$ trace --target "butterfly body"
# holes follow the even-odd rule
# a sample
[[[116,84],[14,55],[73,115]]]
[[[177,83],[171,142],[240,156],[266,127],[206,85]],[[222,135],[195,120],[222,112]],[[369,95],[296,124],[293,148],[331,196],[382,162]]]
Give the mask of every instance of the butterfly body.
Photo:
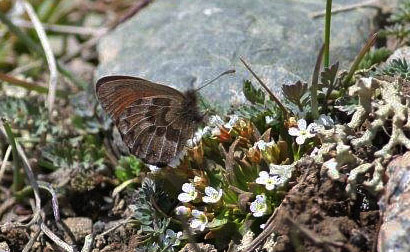
[[[123,141],[128,147],[131,153],[145,161],[147,163],[159,166],[166,166],[183,148],[187,140],[192,138],[198,126],[203,121],[203,116],[200,112],[197,105],[197,93],[193,90],[189,90],[184,93],[170,87],[152,82],[139,78],[127,76],[106,76],[97,81],[96,88],[96,95],[106,113],[110,115],[121,134]]]

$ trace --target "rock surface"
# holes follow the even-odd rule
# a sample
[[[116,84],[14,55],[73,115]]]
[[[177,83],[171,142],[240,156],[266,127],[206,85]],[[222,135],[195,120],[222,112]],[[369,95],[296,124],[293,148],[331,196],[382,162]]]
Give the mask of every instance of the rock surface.
[[[63,221],[67,226],[74,236],[77,241],[82,241],[85,237],[86,235],[91,234],[93,224],[91,219],[84,217],[70,217],[72,218],[67,218]]]
[[[380,229],[378,241],[378,251],[410,251],[410,241],[409,237],[410,229],[410,152],[407,152],[406,154],[393,160],[387,167],[386,174],[389,178],[384,195],[379,202],[380,208],[383,215],[383,223]]]
[[[226,108],[234,93],[241,90],[243,80],[251,77],[238,60],[242,55],[252,66],[258,75],[264,79],[270,88],[279,93],[281,85],[301,79],[309,80],[315,63],[316,56],[323,40],[324,18],[311,19],[310,14],[325,9],[325,1],[315,0],[258,0],[254,1],[240,0],[206,0],[157,0],[103,39],[98,46],[100,63],[95,79],[106,75],[117,74],[138,76],[184,90],[190,87],[197,87],[205,81],[228,69],[235,68],[238,72],[234,77],[226,78],[200,91],[206,98],[221,104]],[[332,20],[331,51],[331,61],[341,61],[342,67],[347,68],[373,30],[375,17],[378,12],[373,8],[363,8],[333,15]],[[334,0],[333,8],[360,2],[360,0]]]

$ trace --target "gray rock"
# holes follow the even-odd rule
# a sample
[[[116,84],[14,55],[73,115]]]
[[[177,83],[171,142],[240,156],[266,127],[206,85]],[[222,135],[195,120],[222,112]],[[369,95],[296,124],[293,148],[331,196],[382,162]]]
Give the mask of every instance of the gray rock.
[[[63,221],[67,226],[74,236],[77,242],[78,241],[82,241],[85,237],[87,235],[92,233],[92,230],[93,224],[91,219],[86,217],[71,217],[63,220]]]
[[[379,203],[383,220],[378,236],[378,247],[377,251],[410,251],[410,239],[409,235],[410,231],[410,152],[409,152],[391,161],[386,170],[386,174],[389,179],[385,188],[385,192]]]
[[[274,92],[279,93],[281,85],[301,79],[309,80],[312,73],[318,51],[323,41],[324,18],[312,19],[309,14],[325,9],[325,1],[315,0],[257,0],[253,1],[243,0],[158,0],[101,40],[98,46],[100,64],[95,78],[113,74],[133,75],[175,87],[182,91],[190,87],[198,87],[205,81],[228,69],[235,68],[238,73],[233,77],[227,77],[200,91],[206,98],[227,108],[234,93],[242,90],[242,80],[252,78],[239,61],[239,57],[243,56]],[[333,15],[332,20],[331,51],[331,62],[340,61],[342,66],[347,68],[374,29],[373,19],[378,12],[372,8],[363,8]],[[361,2],[358,0],[335,0],[333,4],[334,8],[343,5]]]
[[[393,52],[393,54],[386,60],[386,64],[385,65],[389,64],[395,59],[404,59],[408,62],[410,62],[410,48],[409,46],[406,46],[399,48]]]

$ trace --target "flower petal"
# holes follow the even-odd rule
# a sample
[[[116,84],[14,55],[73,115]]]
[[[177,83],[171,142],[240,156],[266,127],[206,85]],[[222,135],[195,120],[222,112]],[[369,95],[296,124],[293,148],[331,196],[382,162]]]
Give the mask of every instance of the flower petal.
[[[195,190],[195,186],[193,184],[189,183],[184,183],[182,187],[182,191],[187,192],[185,193],[189,193]]]
[[[260,203],[265,203],[266,199],[266,196],[264,195],[257,195],[256,197],[256,201]]]
[[[273,183],[266,183],[265,188],[266,186],[266,189],[270,191],[271,190],[275,189],[276,185]]]
[[[264,178],[269,178],[269,173],[266,171],[262,171],[260,172],[259,173],[259,177]]]
[[[190,227],[194,229],[196,229],[203,224],[202,223],[200,220],[196,219],[192,219],[190,223]]]
[[[298,129],[294,127],[290,128],[288,131],[289,135],[293,136],[297,136],[301,134],[300,133],[299,129]]]
[[[255,182],[258,184],[266,184],[267,180],[269,179],[269,175],[266,171],[262,171],[259,173],[259,177],[258,177]]]
[[[204,196],[202,199],[203,202],[206,203],[215,203],[215,199],[211,197],[207,196]]]
[[[217,195],[218,193],[218,191],[212,187],[209,186],[204,189],[206,190],[204,190],[206,195],[210,196]]]
[[[203,213],[204,212],[195,209],[193,210],[192,211],[192,216],[195,216],[193,217],[199,218]]]
[[[301,135],[296,138],[296,142],[299,146],[300,145],[304,144],[306,137],[303,135]]]
[[[253,216],[256,217],[260,217],[264,215],[264,213],[262,212],[253,212]]]
[[[187,193],[182,193],[178,195],[178,200],[185,203],[190,202],[192,199],[191,195],[190,195]]]
[[[202,223],[202,225],[200,225],[199,229],[201,230],[199,231],[204,231],[205,227],[206,229],[206,224]]]
[[[297,120],[299,121],[297,122],[299,130],[306,130],[307,126],[307,123],[305,119],[299,119],[301,120]]]

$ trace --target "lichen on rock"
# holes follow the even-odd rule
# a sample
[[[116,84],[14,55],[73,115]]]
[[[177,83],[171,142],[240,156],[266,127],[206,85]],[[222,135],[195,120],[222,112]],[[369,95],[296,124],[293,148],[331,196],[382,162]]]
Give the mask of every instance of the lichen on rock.
[[[315,160],[322,163],[322,173],[326,173],[328,177],[334,180],[339,180],[343,175],[347,176],[347,183],[346,190],[352,200],[356,199],[357,186],[360,184],[373,194],[379,193],[383,188],[383,177],[385,165],[397,151],[397,146],[401,146],[410,151],[410,140],[408,136],[410,132],[410,125],[409,121],[410,115],[410,99],[401,92],[402,82],[399,78],[392,81],[379,80],[371,77],[369,78],[360,78],[349,90],[349,96],[358,97],[359,102],[358,107],[349,123],[345,125],[336,124],[333,129],[321,131],[319,135],[322,141],[322,145]],[[386,143],[380,144],[374,146],[373,142],[380,133],[386,135]],[[367,146],[373,146],[372,148],[365,151],[366,155],[363,158],[363,153],[359,154]],[[372,172],[369,179],[363,182],[363,175]],[[365,128],[363,134],[358,134],[362,128]],[[390,128],[391,134],[386,130]]]

